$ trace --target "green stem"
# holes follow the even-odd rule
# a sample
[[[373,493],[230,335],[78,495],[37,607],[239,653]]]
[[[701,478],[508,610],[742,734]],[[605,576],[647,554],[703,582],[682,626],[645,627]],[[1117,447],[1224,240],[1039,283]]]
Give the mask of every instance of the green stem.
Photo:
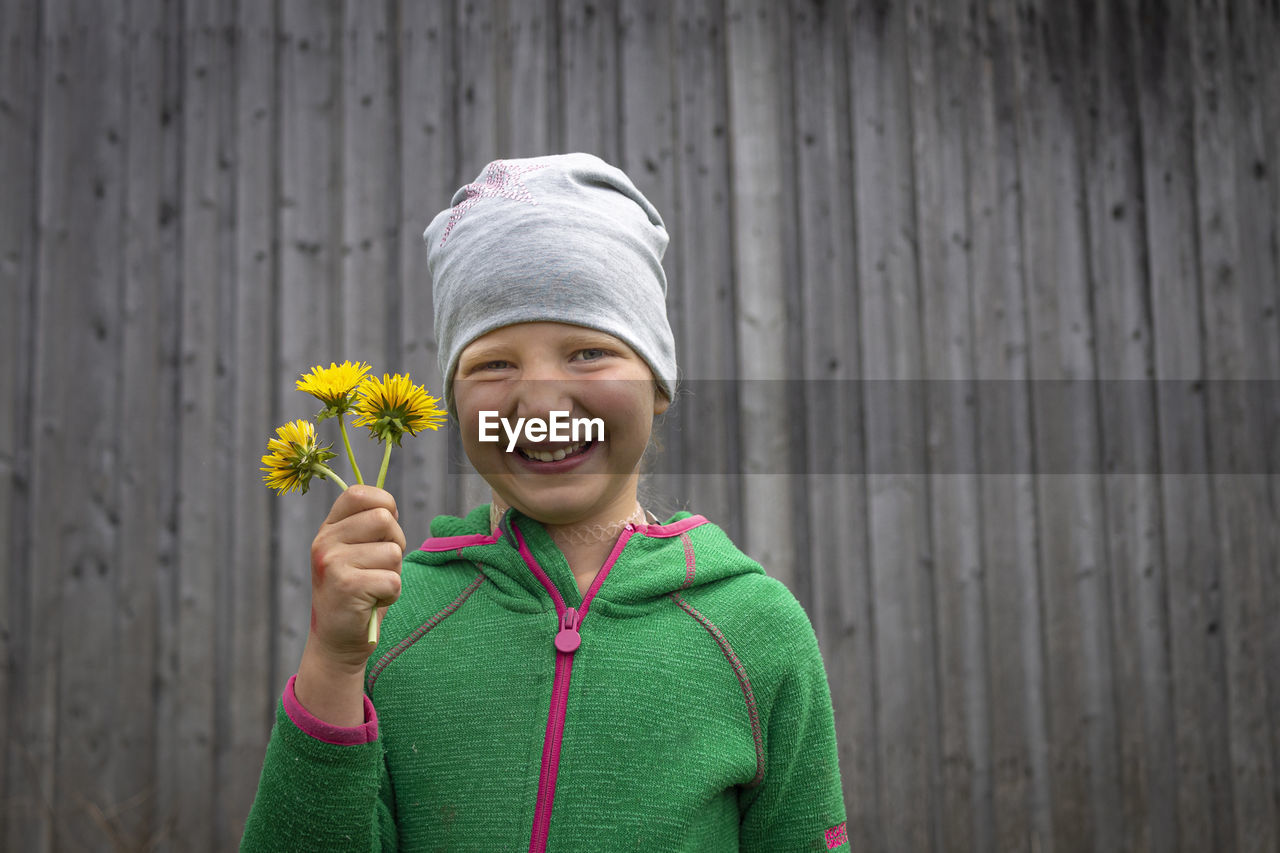
[[[384,484],[387,471],[392,448],[392,442],[389,436],[385,440],[386,446],[376,486],[381,489]]]
[[[332,470],[322,463],[317,462],[313,464],[318,473],[323,476],[334,481],[344,491],[350,487]]]
[[[361,471],[356,461],[351,444],[349,440],[343,415],[340,413],[338,416],[340,429],[349,460],[356,479],[357,484],[364,484]]]

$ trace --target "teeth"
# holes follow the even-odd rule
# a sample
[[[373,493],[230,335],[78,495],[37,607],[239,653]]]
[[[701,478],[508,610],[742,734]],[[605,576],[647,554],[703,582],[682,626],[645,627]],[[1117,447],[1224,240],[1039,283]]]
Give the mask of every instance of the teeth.
[[[531,448],[522,448],[522,452],[528,457],[541,462],[551,462],[561,460],[579,451],[585,446],[585,442],[571,445],[569,448],[563,448],[552,451],[544,451]]]

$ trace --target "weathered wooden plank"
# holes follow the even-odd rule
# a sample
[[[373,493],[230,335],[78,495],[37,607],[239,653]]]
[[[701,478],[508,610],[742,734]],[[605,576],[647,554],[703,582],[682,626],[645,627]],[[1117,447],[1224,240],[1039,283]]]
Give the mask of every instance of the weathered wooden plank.
[[[231,545],[224,569],[232,578],[219,605],[218,658],[225,690],[219,700],[221,746],[217,752],[217,785],[222,794],[214,824],[215,850],[235,848],[254,795],[280,685],[289,672],[273,672],[272,637],[272,520],[275,498],[263,485],[257,463],[276,424],[272,422],[276,396],[275,336],[278,325],[276,294],[278,197],[275,190],[279,164],[275,10],[271,4],[238,4],[236,20],[234,146],[235,177],[234,248],[234,321],[229,335],[234,419],[231,449]]]
[[[904,7],[865,2],[850,5],[850,79],[856,213],[862,375],[874,400],[864,407],[867,450],[869,551],[872,579],[878,765],[881,809],[878,849],[928,849],[937,839],[940,804],[937,799],[939,760],[935,643],[933,636],[927,494],[924,470],[920,304],[911,162],[910,107]],[[894,807],[892,803],[913,803],[909,810]]]
[[[226,312],[233,273],[228,250],[233,212],[232,133],[234,77],[226,31],[233,23],[225,9],[189,8],[183,16],[182,115],[180,374],[178,428],[178,552],[181,560],[176,582],[176,705],[171,777],[161,780],[173,793],[173,835],[178,844],[192,850],[212,850],[215,843],[213,819],[218,810],[215,749],[218,737],[218,605],[228,578],[225,566],[231,490],[220,461],[229,453],[226,354],[232,330]]]
[[[1055,848],[1071,849],[1119,844],[1119,791],[1106,560],[1096,405],[1093,398],[1094,350],[1079,167],[1079,118],[1085,109],[1077,76],[1082,51],[1076,10],[1058,4],[1034,4],[1020,10],[1018,79],[1023,109],[1018,123],[1027,265],[1025,279],[1032,378],[1041,561],[1044,595]]]
[[[1250,174],[1257,184],[1255,197],[1266,213],[1266,226],[1258,236],[1266,243],[1256,250],[1269,253],[1263,263],[1270,276],[1270,288],[1265,277],[1258,281],[1258,317],[1261,328],[1255,344],[1265,351],[1268,378],[1280,381],[1280,65],[1272,60],[1275,45],[1280,44],[1280,7],[1271,3],[1251,6],[1239,20],[1239,31],[1252,40],[1247,50],[1248,66],[1240,78],[1241,89],[1250,96],[1257,118],[1249,136],[1257,147]],[[1264,613],[1280,612],[1280,538],[1280,394],[1271,393],[1269,411],[1265,410],[1262,434],[1268,446],[1260,454],[1270,475],[1267,480],[1270,515],[1261,512],[1261,529],[1267,533],[1270,571],[1264,588],[1269,598],[1263,603]],[[1272,618],[1265,623],[1270,632],[1263,639],[1265,650],[1261,658],[1272,665],[1264,674],[1267,685],[1269,720],[1280,721],[1280,623]],[[1280,737],[1271,737],[1272,752],[1273,790],[1280,790]],[[1272,822],[1280,825],[1280,798],[1272,798]]]
[[[495,57],[500,65],[499,85],[501,93],[498,99],[503,108],[498,113],[498,137],[504,141],[504,148],[514,156],[531,156],[558,153],[559,141],[557,74],[555,43],[557,22],[555,0],[507,0],[502,31],[502,48]]]
[[[462,184],[474,180],[488,162],[508,155],[498,134],[498,114],[500,110],[497,67],[494,58],[500,44],[499,0],[459,3],[455,27],[455,64],[458,74],[457,112],[456,116],[458,171],[440,207],[448,206],[453,191]],[[455,458],[462,460],[450,499],[457,512],[465,512],[478,505],[489,502],[491,495],[489,487],[467,462],[456,432],[452,438]]]
[[[735,304],[740,450],[739,469],[743,472],[742,505],[743,534],[738,543],[773,576],[794,588],[797,583],[791,513],[794,486],[787,474],[776,474],[778,461],[791,458],[786,378],[790,375],[786,334],[787,322],[784,287],[793,243],[780,164],[786,160],[786,145],[779,120],[788,91],[786,16],[777,4],[747,0],[726,3],[726,45],[729,73],[728,99],[731,146],[731,199],[734,228]]]
[[[184,709],[179,677],[180,607],[178,591],[182,565],[179,540],[180,468],[177,462],[180,439],[175,430],[171,437],[173,454],[166,469],[164,516],[159,532],[155,604],[156,657],[154,690],[155,712],[155,821],[153,837],[158,851],[172,849],[174,829],[178,810],[175,760],[180,736],[178,718]],[[155,215],[166,224],[163,273],[169,285],[163,291],[167,300],[161,321],[166,329],[159,344],[162,364],[169,383],[162,401],[169,425],[179,416],[181,400],[182,286],[182,235],[183,107],[185,90],[183,17],[180,9],[171,9],[163,24],[163,69],[160,84],[160,125],[165,134],[168,159],[159,161],[165,176],[162,180],[170,189]]]
[[[1268,690],[1268,624],[1275,616],[1268,609],[1267,568],[1272,563],[1265,476],[1237,467],[1238,461],[1257,457],[1262,428],[1241,384],[1209,381],[1209,455],[1222,591],[1222,621],[1226,658],[1226,696],[1235,850],[1273,850],[1280,842],[1280,829],[1274,795],[1277,777],[1272,741],[1276,721],[1269,717]],[[1193,11],[1191,46],[1195,118],[1195,167],[1207,378],[1212,381],[1269,378],[1265,346],[1259,337],[1258,301],[1275,275],[1249,221],[1268,212],[1259,210],[1250,183],[1248,108],[1237,95],[1235,75],[1249,72],[1247,58],[1236,55],[1226,4],[1208,3]]]
[[[1158,409],[1160,489],[1160,531],[1167,581],[1169,654],[1172,677],[1170,707],[1175,734],[1170,760],[1175,761],[1176,839],[1167,849],[1189,851],[1232,848],[1232,823],[1225,704],[1225,680],[1213,512],[1207,478],[1187,472],[1207,472],[1199,273],[1195,249],[1196,216],[1193,153],[1189,15],[1184,4],[1172,3],[1156,8],[1130,3],[1137,38],[1133,58],[1138,74],[1138,109],[1141,125],[1145,239]]]
[[[824,656],[835,714],[850,847],[871,851],[880,803],[875,772],[875,717],[862,686],[874,682],[874,649],[872,645],[865,478],[854,473],[862,470],[862,399],[857,389],[860,367],[855,258],[853,247],[852,153],[848,123],[849,107],[845,21],[840,11],[806,0],[791,3],[795,133],[801,144],[796,149],[797,271],[792,280],[802,295],[805,476],[797,479],[806,508],[801,536],[808,544],[805,571],[810,577],[811,598],[807,605]]]
[[[329,364],[340,337],[337,290],[339,230],[334,208],[341,195],[335,163],[337,142],[341,137],[335,68],[340,47],[336,6],[322,0],[287,0],[279,10],[280,137],[279,306],[277,333],[278,371],[275,376],[275,424],[312,415],[317,407],[293,386],[300,373],[321,362]],[[273,499],[276,510],[278,552],[275,577],[276,617],[275,672],[283,678],[295,671],[309,630],[310,575],[308,546],[336,495],[336,485],[316,480],[307,496],[291,495]]]
[[[616,3],[599,3],[594,0],[559,0],[559,67],[562,139],[564,151],[592,153],[611,163],[618,162],[620,152],[619,127],[620,105],[618,99],[618,32]]]
[[[442,396],[443,387],[438,367],[427,251],[421,236],[433,216],[447,205],[456,186],[457,156],[454,145],[453,12],[452,4],[402,3],[399,13],[400,202],[399,266],[400,342],[399,361],[435,395]],[[460,501],[449,498],[455,493],[449,430],[443,427],[439,432],[402,445],[399,462],[406,473],[396,497],[401,511],[401,524],[412,548],[427,537],[429,521],[435,514],[464,512]]]
[[[472,180],[488,162],[504,155],[498,135],[498,98],[497,75],[494,59],[500,44],[500,37],[497,0],[461,0],[457,6],[454,30],[457,111],[454,127],[459,158],[458,171],[454,174],[450,193],[460,185]],[[449,203],[447,197],[440,207]]]
[[[1236,204],[1239,233],[1239,288],[1230,290],[1226,299],[1237,304],[1242,323],[1240,345],[1251,357],[1245,374],[1269,380],[1269,393],[1252,388],[1242,390],[1246,415],[1232,439],[1232,446],[1248,464],[1240,468],[1253,476],[1231,488],[1250,510],[1237,514],[1229,504],[1223,508],[1248,526],[1249,545],[1241,553],[1255,552],[1257,561],[1241,567],[1241,593],[1249,596],[1249,622],[1241,626],[1242,645],[1259,671],[1250,674],[1249,692],[1257,691],[1256,729],[1247,736],[1265,753],[1257,762],[1262,778],[1245,783],[1272,791],[1271,799],[1261,798],[1257,832],[1249,841],[1263,850],[1267,845],[1280,846],[1280,706],[1280,621],[1274,617],[1280,610],[1280,524],[1280,403],[1280,305],[1280,194],[1277,190],[1276,136],[1280,110],[1271,100],[1280,84],[1274,65],[1280,14],[1274,3],[1225,4],[1233,92],[1237,173]]]
[[[927,380],[926,414],[928,427],[929,527],[932,545],[938,663],[941,770],[940,832],[949,850],[992,850],[992,816],[988,685],[977,463],[977,419],[974,374],[973,313],[965,136],[952,130],[963,125],[971,83],[969,75],[960,72],[972,43],[967,28],[974,11],[954,3],[928,9],[914,7],[908,17],[907,35],[916,190],[917,250],[920,277],[923,375]]]
[[[1154,390],[1147,380],[1155,374],[1152,351],[1151,297],[1143,271],[1142,187],[1136,83],[1130,56],[1135,47],[1124,5],[1103,2],[1083,9],[1081,40],[1092,67],[1081,68],[1085,103],[1091,106],[1080,115],[1093,317],[1096,330],[1108,561],[1110,566],[1117,732],[1120,754],[1120,833],[1112,842],[1126,849],[1172,849],[1175,844],[1176,783],[1166,611],[1165,559],[1159,536],[1158,452]]]
[[[1033,476],[1027,335],[1022,285],[1023,265],[1014,56],[1016,37],[1010,5],[988,2],[980,5],[973,18],[975,53],[964,66],[951,72],[969,81],[971,94],[962,125],[966,137],[974,320],[974,362],[980,428],[977,435],[981,477],[981,545],[985,583],[988,668],[991,688],[992,849],[1049,850],[1052,846],[1040,586],[1036,550],[1036,499]]]
[[[638,0],[621,0],[618,7],[620,116],[618,164],[661,213],[675,209],[674,157],[675,138],[672,67],[672,9],[669,1],[645,2]],[[674,246],[666,255],[667,262],[677,261],[682,247]]]
[[[128,76],[122,89],[128,106],[121,177],[124,182],[120,419],[115,425],[119,445],[118,506],[120,510],[120,536],[117,554],[117,649],[127,664],[120,667],[113,688],[114,703],[110,760],[113,803],[104,804],[103,822],[112,828],[113,841],[124,849],[146,849],[169,830],[156,809],[160,798],[157,775],[161,745],[174,743],[161,738],[161,704],[151,697],[172,685],[159,679],[160,663],[173,647],[161,643],[161,595],[175,559],[173,535],[176,479],[173,464],[180,440],[169,419],[177,409],[178,361],[176,353],[178,322],[178,124],[167,112],[166,93],[176,75],[169,63],[177,14],[152,0],[138,0],[130,6],[127,36]]]
[[[119,11],[81,5],[47,10],[41,18],[39,143],[44,154],[39,160],[36,306],[33,315],[32,447],[29,581],[20,606],[28,615],[19,644],[39,663],[13,686],[14,755],[9,786],[21,805],[10,811],[9,840],[14,849],[44,850],[99,845],[104,839],[90,812],[109,801],[110,704],[96,699],[112,692],[118,660],[112,638],[118,514],[114,505],[115,443],[120,335],[118,309],[121,179],[119,139],[125,117],[120,96],[123,44]]]
[[[0,6],[0,151],[0,186],[7,188],[0,198],[0,315],[8,319],[0,376],[0,398],[8,406],[0,423],[0,554],[7,567],[5,581],[0,586],[0,655],[6,677],[0,678],[0,731],[4,731],[5,759],[0,771],[0,836],[11,849],[18,849],[34,817],[30,769],[18,732],[23,717],[34,707],[23,700],[30,688],[27,667],[9,663],[34,660],[27,604],[31,599],[35,572],[30,561],[32,508],[30,503],[33,408],[34,312],[37,299],[40,144],[42,79],[40,19],[37,2],[17,2]]]
[[[669,2],[624,2],[618,4],[618,66],[620,97],[619,156],[617,163],[661,213],[671,239],[663,263],[668,279],[668,306],[672,304],[675,289],[686,284],[677,279],[682,253],[688,249],[672,231],[677,220],[677,172],[675,155],[678,112],[675,104],[673,8]],[[639,500],[649,511],[666,518],[674,508],[665,496],[687,497],[680,438],[667,429],[668,416],[663,415],[655,423],[657,449],[646,454]],[[685,355],[677,348],[677,363]]]
[[[43,361],[39,385],[41,396],[60,384],[66,397],[62,407],[43,411],[44,427],[54,426],[45,450],[59,449],[57,462],[46,458],[34,475],[42,484],[75,484],[73,494],[56,494],[58,509],[37,517],[55,523],[42,534],[63,539],[59,555],[35,553],[34,567],[57,566],[57,605],[35,615],[56,627],[51,665],[56,679],[55,815],[54,847],[87,848],[103,845],[105,832],[96,815],[115,806],[110,783],[111,704],[98,700],[114,691],[121,658],[115,645],[116,571],[119,513],[115,483],[120,347],[121,216],[124,194],[122,137],[127,117],[123,83],[127,80],[123,9],[72,3],[68,19],[46,29],[65,40],[65,79],[58,94],[46,97],[51,109],[67,109],[62,136],[52,131],[45,135],[50,166],[65,173],[40,179],[58,194],[47,209],[58,235],[45,240],[52,253],[41,262],[49,275],[42,287],[49,295],[41,309],[42,345],[60,350]]]
[[[727,102],[726,59],[723,4],[718,0],[677,3],[674,62],[677,97],[676,135],[681,146],[676,160],[678,197],[667,223],[672,242],[680,247],[669,265],[668,313],[676,340],[681,376],[686,388],[666,415],[663,470],[672,477],[678,498],[721,525],[738,542],[742,535],[740,477],[738,472],[737,393],[735,378],[736,329],[733,321],[734,311]]]
[[[333,342],[337,360],[350,359],[371,363],[377,375],[404,372],[404,368],[389,357],[398,347],[398,266],[392,263],[394,223],[398,215],[400,180],[396,169],[395,94],[393,90],[388,11],[386,3],[349,0],[342,5],[341,49],[333,58],[341,66],[340,110],[341,146],[340,150],[341,238],[338,261],[341,343]],[[348,431],[366,483],[376,483],[384,446],[371,440],[367,430]],[[399,451],[393,450],[386,484],[394,494],[404,480],[403,444]],[[327,422],[319,428],[339,448],[338,471],[351,472],[335,422]]]

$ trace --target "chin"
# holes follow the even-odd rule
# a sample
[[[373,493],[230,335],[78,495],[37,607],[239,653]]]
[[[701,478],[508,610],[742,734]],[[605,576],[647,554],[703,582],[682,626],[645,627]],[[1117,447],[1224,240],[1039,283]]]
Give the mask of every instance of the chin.
[[[591,520],[602,511],[626,496],[626,484],[611,482],[607,484],[592,481],[603,479],[604,475],[587,475],[576,478],[577,482],[569,482],[553,485],[547,484],[534,488],[521,488],[519,483],[514,489],[510,482],[489,483],[501,498],[524,514],[544,524],[565,525]]]

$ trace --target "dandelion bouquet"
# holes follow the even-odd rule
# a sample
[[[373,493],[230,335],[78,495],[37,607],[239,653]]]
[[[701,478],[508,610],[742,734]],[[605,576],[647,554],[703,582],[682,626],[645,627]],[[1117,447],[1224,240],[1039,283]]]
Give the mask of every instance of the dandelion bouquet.
[[[333,363],[327,368],[318,365],[298,379],[296,387],[318,399],[324,405],[314,418],[317,422],[336,417],[347,455],[356,483],[365,483],[346,429],[345,416],[352,413],[352,426],[367,427],[372,438],[385,446],[376,486],[381,488],[385,482],[392,446],[400,446],[404,434],[414,435],[425,429],[437,430],[445,416],[437,399],[428,395],[424,387],[414,384],[408,374],[383,375],[382,379],[368,375],[372,365],[345,361],[340,365]],[[294,491],[306,493],[314,476],[331,480],[344,490],[349,486],[327,463],[337,456],[328,445],[320,445],[315,426],[310,420],[298,419],[277,428],[276,437],[269,440],[267,454],[262,457],[263,478],[266,485],[281,495]],[[378,620],[376,609],[369,621],[369,642],[377,643]]]

